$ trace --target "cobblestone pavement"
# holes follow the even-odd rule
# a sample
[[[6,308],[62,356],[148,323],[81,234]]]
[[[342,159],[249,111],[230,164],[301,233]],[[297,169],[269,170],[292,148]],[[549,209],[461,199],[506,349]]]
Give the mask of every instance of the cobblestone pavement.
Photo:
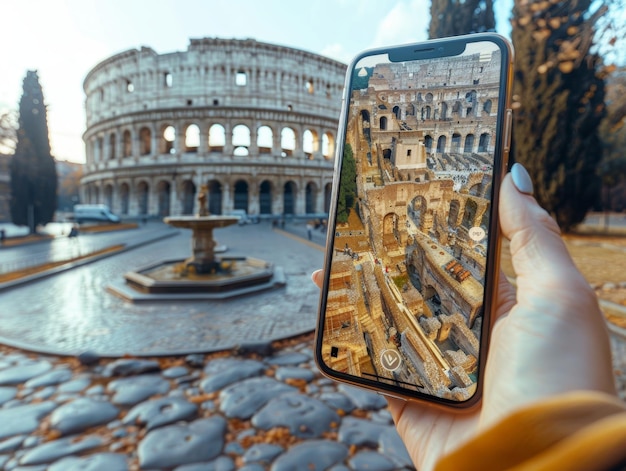
[[[0,343],[36,351],[59,354],[76,354],[88,350],[102,356],[178,354],[221,350],[261,340],[275,340],[311,331],[314,327],[319,293],[310,280],[310,273],[321,266],[323,259],[322,246],[308,245],[276,232],[267,224],[233,226],[215,231],[217,242],[228,246],[228,255],[245,255],[259,258],[283,267],[287,281],[287,287],[226,301],[162,302],[143,304],[131,304],[105,291],[108,284],[122,280],[123,273],[148,265],[160,259],[183,259],[190,255],[190,232],[182,229],[178,235],[47,278],[12,289],[0,296]]]
[[[74,358],[29,355],[6,347],[0,350],[0,469],[11,471],[121,471],[126,470],[227,471],[237,469],[248,471],[331,470],[407,470],[414,469],[393,424],[384,399],[377,394],[341,385],[321,377],[312,360],[311,334],[278,345],[263,341],[243,352],[225,352],[209,355],[196,354],[178,357],[133,359],[101,359],[89,354]]]

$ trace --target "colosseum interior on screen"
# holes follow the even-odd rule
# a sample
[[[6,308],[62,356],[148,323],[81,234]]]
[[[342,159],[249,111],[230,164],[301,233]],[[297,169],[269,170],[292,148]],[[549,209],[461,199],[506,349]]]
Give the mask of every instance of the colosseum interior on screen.
[[[191,39],[187,51],[159,54],[147,47],[120,53],[101,62],[88,73],[84,82],[87,129],[84,134],[87,160],[81,185],[83,202],[107,204],[115,212],[122,215],[163,217],[169,215],[191,214],[197,211],[197,194],[203,184],[208,186],[208,211],[213,214],[224,214],[235,209],[247,210],[247,214],[264,216],[317,214],[327,212],[329,207],[336,136],[346,65],[328,58],[300,50],[254,41],[256,40]]]

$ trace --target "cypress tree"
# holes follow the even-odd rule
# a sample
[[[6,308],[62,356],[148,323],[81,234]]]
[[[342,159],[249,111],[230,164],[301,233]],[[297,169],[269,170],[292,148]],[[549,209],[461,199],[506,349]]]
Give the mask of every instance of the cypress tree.
[[[495,31],[495,20],[493,8],[493,0],[431,0],[431,20],[429,30],[429,38],[432,39],[474,33],[491,31]]]
[[[601,144],[598,135],[598,127],[604,115],[604,83],[598,74],[601,63],[599,56],[589,51],[593,43],[595,18],[589,11],[592,0],[575,0],[559,2],[515,0],[512,23],[512,38],[515,51],[515,73],[513,90],[514,110],[513,145],[515,161],[522,163],[528,169],[535,186],[535,198],[555,218],[563,230],[567,232],[584,219],[589,208],[596,202],[600,186],[600,180],[596,168],[602,156]]]
[[[29,226],[31,233],[36,232],[36,227],[49,222],[53,220],[56,204],[57,179],[55,162],[51,154],[48,131],[47,118],[47,113],[38,76],[36,71],[28,71],[23,82],[23,92],[19,106],[19,115],[16,148],[10,163],[11,187],[11,198],[10,207],[13,224]]]

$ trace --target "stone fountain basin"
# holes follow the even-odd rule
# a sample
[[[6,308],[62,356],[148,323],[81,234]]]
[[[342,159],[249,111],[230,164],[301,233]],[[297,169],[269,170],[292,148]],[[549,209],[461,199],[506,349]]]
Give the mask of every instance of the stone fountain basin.
[[[164,218],[164,222],[175,227],[194,229],[221,228],[235,224],[241,219],[237,216],[228,216],[214,215],[204,216],[190,215],[188,216],[177,216]]]
[[[175,268],[185,260],[172,260],[160,261],[124,275],[127,284],[136,290],[145,293],[155,294],[164,293],[225,293],[268,283],[274,275],[274,268],[272,263],[250,257],[220,257],[221,262],[234,263],[235,267],[231,273],[227,273],[181,276]]]

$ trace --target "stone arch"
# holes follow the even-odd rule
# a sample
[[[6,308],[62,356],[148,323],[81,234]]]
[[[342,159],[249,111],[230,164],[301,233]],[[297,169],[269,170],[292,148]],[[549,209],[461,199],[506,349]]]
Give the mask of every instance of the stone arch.
[[[383,218],[383,222],[382,226],[383,232],[383,242],[386,246],[390,241],[389,236],[393,236],[393,238],[396,242],[400,242],[399,227],[399,216],[395,212],[391,212],[386,214]]]
[[[136,189],[138,210],[138,214],[143,215],[147,215],[149,210],[149,192],[150,188],[148,183],[143,180],[137,183]]]
[[[116,157],[116,135],[113,131],[109,136],[109,160],[114,160]]]
[[[488,115],[492,114],[491,113],[492,107],[492,101],[493,100],[489,99],[485,101],[483,105],[483,111]]]
[[[245,156],[249,155],[250,143],[251,145],[250,129],[244,124],[239,124],[234,126],[232,130],[232,138],[233,154],[237,156]]]
[[[157,183],[156,190],[157,190],[158,212],[158,216],[163,217],[170,215],[170,204],[171,186],[170,181],[162,180]]]
[[[430,103],[431,102],[433,101],[433,94],[429,92],[425,94],[425,101]]]
[[[184,146],[184,151],[188,153],[197,153],[200,142],[200,130],[197,124],[193,123],[186,127],[184,133],[185,137]]]
[[[208,193],[208,210],[210,214],[218,215],[222,215],[223,188],[221,183],[217,180],[211,180],[207,183]]]
[[[456,132],[454,132],[452,136],[451,144],[451,148],[450,152],[459,153],[460,151],[461,141],[461,137],[460,133]]]
[[[140,129],[139,133],[140,151],[140,155],[144,156],[151,154],[152,150],[151,148],[152,146],[152,134],[149,128],[144,126]]]
[[[208,143],[209,152],[223,152],[226,143],[225,130],[224,126],[218,123],[215,123],[209,128]]]
[[[444,153],[445,151],[446,145],[446,141],[447,139],[445,135],[441,135],[438,139],[436,152],[439,153]]]
[[[314,154],[319,151],[319,139],[317,134],[314,130],[306,129],[303,133],[303,138],[302,145],[304,153],[306,158],[310,160],[314,158]]]
[[[461,208],[461,204],[459,200],[454,199],[450,201],[448,215],[448,225],[451,229],[455,229],[458,225],[459,217]]]
[[[272,182],[268,180],[264,180],[259,187],[259,194],[260,214],[272,214],[272,209],[273,187]]]
[[[329,213],[332,199],[332,183],[327,183],[324,187],[324,211],[325,213]]]
[[[448,106],[446,102],[442,102],[441,105],[440,121],[441,120],[446,120],[447,118],[448,110]]]
[[[423,120],[427,120],[431,119],[431,111],[432,111],[430,106],[426,106],[421,108],[421,119]]]
[[[193,214],[195,201],[196,187],[192,180],[185,180],[182,185],[182,213],[185,215],[189,215]]]
[[[290,180],[285,183],[283,189],[283,214],[295,214],[296,210],[297,198],[297,187],[296,183]]]
[[[122,136],[122,156],[125,157],[131,157],[132,155],[132,138],[130,130],[124,130]]]
[[[266,125],[263,125],[258,128],[257,133],[257,145],[259,154],[269,154],[272,152],[273,144],[273,131],[271,127]]]
[[[249,193],[249,185],[247,181],[241,179],[236,181],[233,187],[233,195],[234,209],[240,210],[244,210],[248,213]]]
[[[463,213],[462,226],[466,228],[466,229],[470,229],[474,225],[474,221],[478,210],[478,206],[476,202],[472,199],[467,199]]]
[[[418,227],[420,227],[423,216],[427,213],[428,209],[428,204],[426,198],[422,195],[417,195],[411,202],[409,206],[409,212],[413,220]]]
[[[288,127],[284,127],[281,131],[281,156],[284,157],[292,156],[295,150],[296,146],[296,133],[292,128]]]
[[[416,112],[416,108],[414,104],[410,103],[409,103],[406,109],[406,115],[409,116],[415,116]]]
[[[125,215],[129,213],[129,202],[130,188],[128,183],[124,182],[121,183],[119,188],[120,202],[120,212]]]
[[[487,152],[489,151],[490,139],[490,135],[487,133],[482,133],[479,138],[478,150],[479,154],[481,152]]]
[[[464,146],[464,153],[469,153],[473,152],[474,140],[474,135],[470,133],[466,136]]]
[[[425,148],[428,153],[432,152],[432,148],[433,140],[432,136],[428,135],[427,134],[424,138],[424,142]]]
[[[325,132],[322,137],[322,154],[324,158],[328,160],[332,159],[335,151],[335,140],[333,134],[329,132]]]
[[[159,152],[160,150],[160,154],[170,154],[175,153],[175,148],[176,132],[175,127],[169,124],[165,124],[161,126]]]
[[[104,192],[104,204],[106,204],[109,208],[113,208],[113,185],[109,183],[107,183],[106,185],[105,183],[103,194]]]
[[[392,113],[393,113],[397,121],[401,119],[401,111],[399,106],[394,106],[392,109]]]
[[[317,186],[314,182],[307,182],[305,189],[305,213],[309,214],[313,214],[317,212],[317,195],[318,191]]]
[[[387,117],[383,116],[379,119],[379,126],[380,130],[386,130],[387,128]]]

